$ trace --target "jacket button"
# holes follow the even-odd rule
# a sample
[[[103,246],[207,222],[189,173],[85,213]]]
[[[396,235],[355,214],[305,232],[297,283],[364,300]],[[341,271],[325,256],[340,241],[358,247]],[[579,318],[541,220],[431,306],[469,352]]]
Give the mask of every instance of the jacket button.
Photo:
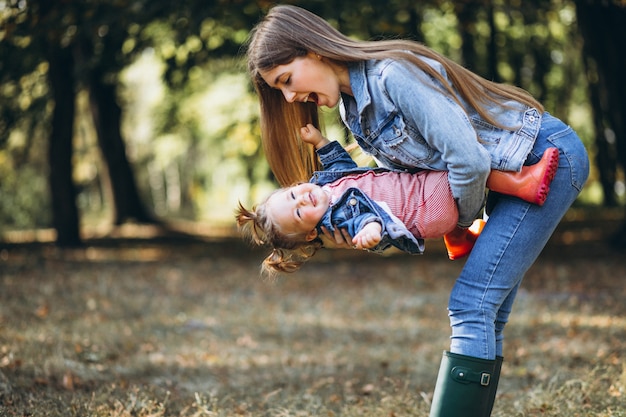
[[[349,200],[349,204],[352,206],[355,206],[357,204],[357,200],[356,198],[352,198]]]

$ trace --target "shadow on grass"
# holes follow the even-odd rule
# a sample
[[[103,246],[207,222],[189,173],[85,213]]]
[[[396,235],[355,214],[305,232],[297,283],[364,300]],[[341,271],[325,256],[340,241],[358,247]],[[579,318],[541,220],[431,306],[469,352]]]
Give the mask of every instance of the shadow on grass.
[[[442,351],[447,347],[449,332],[446,308],[448,294],[463,263],[448,261],[440,241],[428,242],[426,256],[393,255],[384,257],[353,251],[324,251],[296,274],[270,281],[259,278],[259,264],[266,252],[248,247],[235,237],[200,235],[150,236],[147,230],[135,226],[116,236],[93,237],[80,249],[58,249],[48,242],[3,244],[0,248],[0,416],[101,416],[426,416]],[[524,281],[506,332],[505,364],[494,416],[614,416],[625,415],[626,299],[626,262],[602,244],[603,229],[572,221],[573,226],[560,229]]]

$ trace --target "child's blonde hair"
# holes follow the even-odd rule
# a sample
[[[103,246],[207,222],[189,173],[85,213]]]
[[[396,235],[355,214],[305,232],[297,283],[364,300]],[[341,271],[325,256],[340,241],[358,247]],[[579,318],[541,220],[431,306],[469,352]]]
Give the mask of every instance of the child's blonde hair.
[[[268,213],[266,207],[267,199],[249,210],[240,203],[236,213],[237,224],[244,237],[258,246],[272,246],[272,251],[264,260],[262,264],[262,273],[272,276],[279,272],[288,273],[296,271],[322,247],[322,242],[317,238],[311,241],[305,240],[305,235],[287,234],[281,232]]]

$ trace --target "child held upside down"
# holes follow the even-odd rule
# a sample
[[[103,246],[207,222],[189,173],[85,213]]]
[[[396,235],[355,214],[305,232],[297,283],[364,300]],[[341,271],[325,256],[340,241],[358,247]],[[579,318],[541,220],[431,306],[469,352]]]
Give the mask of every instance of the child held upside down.
[[[264,260],[263,269],[268,273],[295,271],[323,245],[319,237],[323,228],[333,231],[337,228],[346,230],[352,238],[353,248],[381,252],[392,246],[412,254],[423,254],[425,238],[435,238],[443,236],[450,260],[462,258],[470,252],[485,222],[477,219],[469,229],[457,229],[458,212],[445,171],[419,171],[414,173],[377,168],[358,167],[339,142],[327,140],[312,124],[301,129],[302,140],[314,146],[324,169],[315,173],[309,182],[278,189],[250,211],[240,204],[236,215],[238,226],[258,245],[271,245],[274,251]],[[487,183],[489,190],[510,195],[541,205],[545,200],[558,163],[558,149],[549,147],[538,164],[523,167],[520,173],[492,170]]]

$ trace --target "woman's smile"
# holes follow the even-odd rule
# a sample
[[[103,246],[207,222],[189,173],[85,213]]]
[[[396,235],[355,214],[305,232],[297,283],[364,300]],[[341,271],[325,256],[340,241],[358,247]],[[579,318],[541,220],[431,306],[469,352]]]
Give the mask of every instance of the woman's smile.
[[[338,104],[341,91],[351,91],[349,85],[349,78],[346,68],[329,64],[324,60],[311,53],[305,56],[297,58],[287,64],[277,66],[267,71],[261,71],[260,73],[265,82],[271,87],[281,91],[286,101],[291,103],[297,101],[314,103],[318,106],[334,107]]]

